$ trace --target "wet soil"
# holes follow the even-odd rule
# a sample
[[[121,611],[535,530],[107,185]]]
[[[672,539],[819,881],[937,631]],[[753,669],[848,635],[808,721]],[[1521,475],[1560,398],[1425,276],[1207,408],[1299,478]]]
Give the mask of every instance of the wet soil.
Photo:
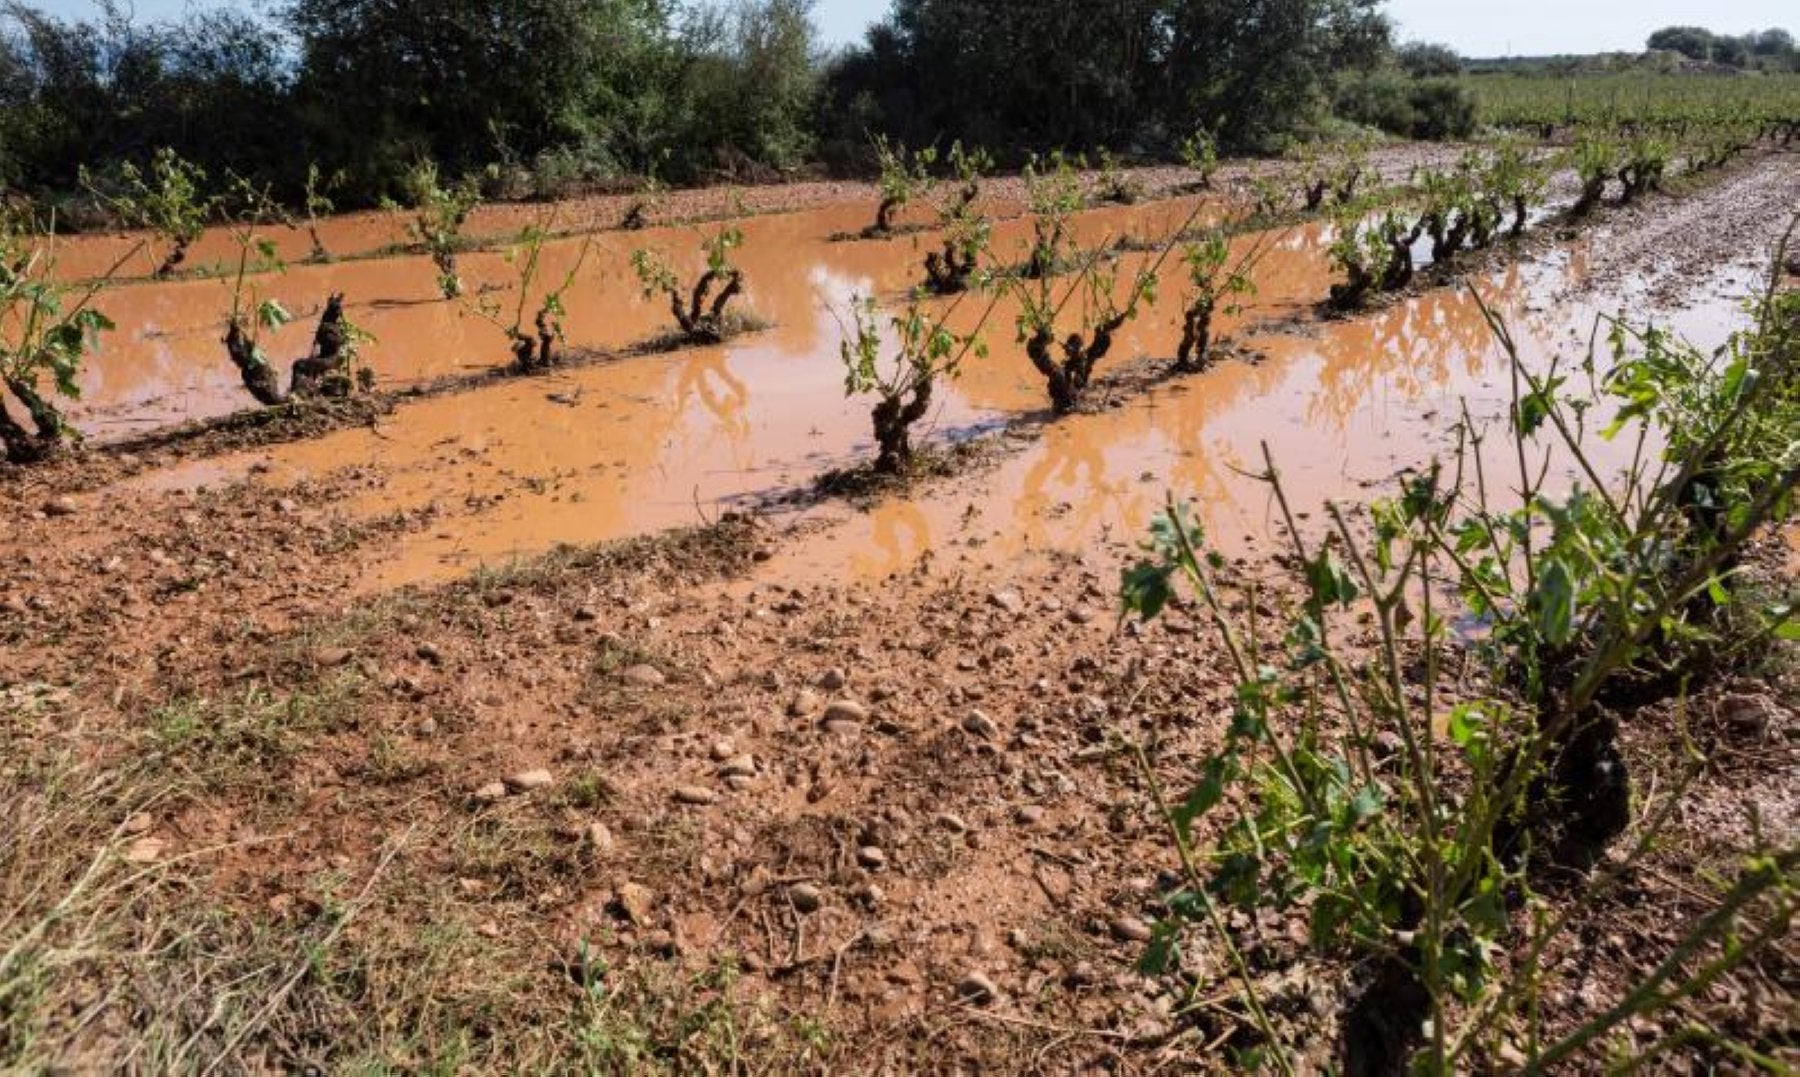
[[[351,1046],[484,1069],[569,1062],[569,1040],[594,1033],[591,986],[665,974],[690,985],[728,961],[694,1005],[740,1007],[744,1050],[790,1069],[1188,1072],[1226,1066],[1248,1031],[1217,953],[1193,954],[1196,995],[1132,968],[1175,864],[1132,750],[1150,744],[1160,780],[1179,787],[1223,732],[1230,684],[1190,609],[1145,628],[1116,619],[1117,576],[1166,491],[1193,500],[1244,576],[1266,574],[1277,531],[1249,471],[1270,443],[1301,505],[1362,497],[1430,457],[1462,403],[1489,419],[1506,407],[1499,362],[1467,288],[1438,287],[1363,317],[1320,325],[1307,315],[1326,283],[1318,229],[1293,229],[1259,275],[1257,302],[1229,327],[1238,351],[1199,376],[1163,377],[1177,331],[1172,309],[1131,327],[1091,409],[1055,423],[1038,414],[1043,388],[1009,347],[963,379],[936,420],[935,439],[990,436],[980,462],[858,510],[832,500],[742,517],[867,454],[866,408],[843,404],[827,297],[903,290],[917,272],[910,242],[825,244],[869,211],[864,199],[750,221],[751,302],[775,327],[727,346],[605,364],[402,404],[370,425],[278,447],[194,461],[112,461],[131,478],[69,496],[52,471],[0,485],[0,717],[9,797],[41,789],[53,755],[103,769],[139,759],[158,780],[156,796],[108,804],[157,877],[190,889],[241,938],[316,938],[350,893],[374,908],[329,937],[344,956],[336,974],[302,976],[245,1043],[197,1018],[183,1032],[242,1068],[342,1068]],[[1701,191],[1660,199],[1466,280],[1512,319],[1534,364],[1584,346],[1596,313],[1667,316],[1704,343],[1740,324],[1733,294],[1800,200],[1792,155],[1751,160]],[[1719,718],[1725,750],[1671,840],[1548,966],[1562,1021],[1595,1013],[1695,905],[1693,873],[1726,864],[1751,840],[1742,809],[1790,832],[1796,821],[1791,675],[1727,692],[1771,701],[1756,731]],[[1279,1026],[1321,1066],[1355,970],[1305,960],[1297,924],[1234,924],[1255,940]],[[110,986],[47,1042],[61,1059],[113,1060],[143,1014],[183,1010],[130,953],[80,966]],[[1714,986],[1688,1015],[1760,1041],[1792,1019],[1793,954]],[[148,361],[114,367],[86,419],[203,414],[211,388],[177,388]],[[415,357],[378,359],[386,379],[427,378],[467,359],[453,312],[394,306]],[[617,281],[582,322],[585,340],[628,341],[654,323]],[[1176,201],[1085,216],[1097,236],[1178,218]],[[1626,732],[1633,763],[1654,770],[1667,748],[1650,720]],[[510,1014],[530,1021],[538,1040],[498,1042],[480,1030]],[[203,335],[204,304],[166,318]],[[196,990],[229,995],[223,959]],[[150,297],[218,286],[194,281],[142,289]],[[403,969],[431,968],[430,1005]],[[1632,1029],[1641,1047],[1673,1029]]]

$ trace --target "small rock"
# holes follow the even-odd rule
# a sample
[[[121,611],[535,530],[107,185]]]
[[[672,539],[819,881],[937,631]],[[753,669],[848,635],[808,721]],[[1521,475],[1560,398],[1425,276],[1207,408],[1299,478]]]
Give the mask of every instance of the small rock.
[[[53,517],[65,517],[74,515],[79,512],[79,505],[75,500],[67,496],[57,496],[46,502],[43,509],[46,515]]]
[[[655,667],[647,664],[639,664],[626,668],[621,674],[621,680],[634,687],[645,688],[658,687],[666,682],[666,676]]]
[[[492,802],[500,800],[506,796],[507,790],[505,783],[496,781],[488,783],[478,788],[474,794],[475,800],[483,802]]]
[[[578,622],[593,622],[599,619],[598,611],[593,607],[589,605],[584,605],[577,609],[574,615],[574,620]]]
[[[435,643],[426,642],[418,645],[415,652],[418,658],[434,664],[442,664],[442,652]]]
[[[711,747],[709,754],[715,762],[723,763],[736,755],[736,746],[732,740],[726,738],[715,742]]]
[[[718,798],[718,792],[704,786],[686,785],[677,788],[674,793],[674,797],[678,803],[691,806],[703,806],[710,805],[716,802]]]
[[[435,717],[427,715],[421,719],[414,725],[414,732],[418,737],[427,738],[434,736],[439,728]]]
[[[1111,920],[1108,925],[1110,933],[1114,939],[1121,942],[1144,943],[1152,939],[1152,929],[1140,919],[1125,914]]]
[[[655,895],[650,889],[638,883],[627,881],[618,888],[616,900],[620,909],[631,923],[640,926],[646,926],[651,920],[655,903]]]
[[[807,717],[818,711],[822,703],[821,699],[816,693],[809,689],[802,689],[795,696],[788,705],[787,712],[791,717],[800,718]]]
[[[726,761],[721,768],[720,775],[725,778],[740,777],[754,777],[756,773],[756,766],[754,758],[748,754],[740,754]]]
[[[547,769],[534,769],[509,776],[505,780],[506,787],[515,793],[526,793],[548,787],[554,783],[554,778]]]
[[[352,649],[345,647],[321,647],[314,651],[313,656],[315,663],[322,668],[335,668],[347,664],[353,656]]]
[[[819,679],[817,683],[820,688],[826,691],[837,691],[842,689],[847,682],[847,676],[840,668],[830,668]]]
[[[963,834],[969,830],[969,826],[960,816],[950,813],[940,813],[936,818],[936,822],[945,829],[957,834]]]
[[[1038,805],[1026,805],[1019,808],[1016,814],[1016,818],[1019,823],[1026,826],[1035,826],[1041,821],[1044,815],[1044,808]]]
[[[788,891],[789,898],[796,910],[803,914],[810,914],[822,907],[824,899],[822,891],[815,885],[803,882],[790,887]]]
[[[887,857],[884,851],[878,846],[869,845],[860,847],[857,852],[858,862],[865,868],[872,871],[879,870],[885,867],[887,863]]]
[[[820,723],[823,728],[834,733],[856,733],[868,718],[868,710],[860,704],[846,699],[833,702],[826,708]]]
[[[583,844],[592,852],[603,855],[612,851],[615,846],[615,839],[609,828],[604,823],[598,822],[588,824],[584,829],[582,836]]]
[[[985,739],[990,739],[998,733],[998,725],[982,711],[978,709],[970,712],[962,721],[962,728],[970,734]]]
[[[993,980],[980,971],[973,971],[966,975],[956,986],[956,993],[960,998],[978,1005],[987,1005],[999,997],[999,990]]]
[[[146,864],[153,863],[162,858],[168,844],[163,839],[154,837],[143,837],[129,845],[124,852],[124,857],[127,862],[135,864]]]
[[[151,829],[154,824],[154,819],[147,813],[139,812],[127,817],[122,826],[123,833],[130,835],[140,835]]]
[[[988,600],[990,604],[1010,614],[1016,615],[1024,611],[1025,605],[1023,598],[1016,590],[1006,589],[990,593]]]

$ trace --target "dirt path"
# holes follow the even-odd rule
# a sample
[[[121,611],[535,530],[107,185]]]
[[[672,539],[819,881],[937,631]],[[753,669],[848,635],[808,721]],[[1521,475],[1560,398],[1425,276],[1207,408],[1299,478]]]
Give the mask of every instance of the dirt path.
[[[47,1021],[51,1055],[106,1060],[135,1036],[169,1035],[202,1064],[219,1052],[248,1067],[343,1069],[365,1059],[479,1069],[698,1067],[746,1054],[767,1069],[1185,1072],[1224,1065],[1246,1031],[1215,952],[1190,955],[1200,1007],[1178,981],[1134,972],[1174,864],[1134,750],[1153,744],[1155,773],[1176,788],[1221,734],[1229,685],[1190,610],[1144,628],[1116,621],[1117,577],[1135,535],[1095,524],[1062,549],[1037,545],[985,560],[934,552],[845,577],[826,571],[819,551],[868,546],[856,520],[806,524],[792,535],[746,520],[550,557],[449,585],[366,594],[366,568],[455,509],[424,501],[378,516],[343,508],[391,479],[368,465],[315,474],[296,484],[236,483],[187,492],[118,487],[72,502],[25,482],[0,489],[0,623],[0,786],[33,791],[106,759],[123,779],[42,842],[69,857],[116,842],[151,882],[121,931],[57,984],[56,1006],[88,1019]],[[1796,194],[1792,157],[1766,160],[1658,214],[1654,203],[1580,244],[1588,275],[1558,301],[1602,303],[1627,282],[1664,298],[1754,256]],[[1300,923],[1233,924],[1256,938],[1275,1020],[1323,1066],[1331,1020],[1355,971],[1306,961]],[[1588,987],[1667,929],[1648,913],[1623,920],[1595,954],[1553,954],[1570,1018],[1607,1001]],[[1434,401],[1374,393],[1357,410],[1405,438],[1397,458],[1423,450]],[[1793,759],[1723,763],[1711,788],[1790,796]],[[1355,340],[1361,357],[1438,321],[1445,300],[1428,297]],[[900,504],[953,516],[990,483],[991,471],[923,489]],[[1745,1007],[1708,997],[1723,1023],[1779,1021],[1780,998]],[[1201,376],[1196,393],[1220,379],[1313,369],[1276,362]],[[1732,849],[1699,818],[1683,826],[1711,861]],[[1646,907],[1679,920],[1682,899],[1645,883]],[[1149,501],[1189,480],[1174,470],[1145,484]],[[1432,357],[1398,352],[1394,377]]]

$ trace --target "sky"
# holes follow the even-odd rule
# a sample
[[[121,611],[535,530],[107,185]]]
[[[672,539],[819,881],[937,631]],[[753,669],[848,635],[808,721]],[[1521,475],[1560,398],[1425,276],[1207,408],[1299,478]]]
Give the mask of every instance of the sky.
[[[1800,11],[1793,0],[1637,0],[1628,4],[1617,0],[1509,0],[1496,4],[1478,4],[1463,0],[1389,0],[1386,10],[1399,25],[1401,38],[1441,42],[1468,56],[1536,55],[1641,49],[1649,32],[1666,25],[1691,24],[1729,33],[1780,26],[1800,34]],[[864,28],[888,10],[888,0],[816,0],[816,14],[824,39],[832,45],[860,40]],[[178,14],[188,5],[208,6],[209,0],[134,0],[137,13],[147,19]],[[92,13],[94,0],[34,0],[36,6],[64,15]]]

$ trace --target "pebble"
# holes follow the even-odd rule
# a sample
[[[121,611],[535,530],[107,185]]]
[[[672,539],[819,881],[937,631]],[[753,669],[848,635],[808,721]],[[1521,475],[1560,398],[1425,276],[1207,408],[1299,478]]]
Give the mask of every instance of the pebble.
[[[583,830],[583,842],[586,847],[597,854],[605,854],[611,852],[615,846],[615,838],[605,823],[595,822],[590,824]]]
[[[990,604],[1010,614],[1016,615],[1024,611],[1025,605],[1023,597],[1016,590],[1006,589],[990,593],[988,599]]]
[[[885,853],[880,847],[871,845],[859,848],[857,854],[858,862],[865,868],[871,870],[879,870],[885,867],[887,863],[887,857]]]
[[[621,679],[626,683],[635,687],[645,688],[656,687],[665,683],[666,679],[665,675],[653,666],[646,664],[639,664],[626,668],[621,674]]]
[[[804,914],[810,914],[822,907],[824,899],[822,891],[815,885],[808,883],[797,883],[788,890],[789,898],[796,910]]]
[[[741,754],[727,760],[721,768],[720,773],[721,777],[729,778],[736,777],[753,777],[756,773],[756,765],[753,757],[748,754]]]
[[[998,733],[998,728],[995,722],[982,711],[978,709],[970,712],[962,721],[962,728],[970,734],[986,739],[990,739]]]
[[[124,822],[122,828],[123,832],[130,835],[140,835],[151,829],[154,824],[153,816],[143,812],[138,812],[128,817]]]
[[[504,782],[490,782],[480,787],[475,791],[474,796],[477,801],[488,802],[498,801],[506,796],[507,788]]]
[[[1152,939],[1152,929],[1139,918],[1123,915],[1110,920],[1109,931],[1115,940],[1122,942],[1145,943]]]
[[[162,857],[167,845],[163,839],[154,837],[143,837],[132,843],[124,852],[124,857],[127,862],[135,864],[146,864],[155,862]]]
[[[426,642],[417,646],[415,654],[421,659],[435,664],[442,663],[442,652],[434,643]]]
[[[79,512],[78,502],[67,496],[59,496],[51,499],[44,504],[44,511],[48,516],[61,517],[72,516]]]
[[[960,998],[978,1005],[987,1005],[999,997],[999,990],[993,980],[980,971],[972,971],[961,979],[956,987],[956,993]]]
[[[650,922],[655,903],[655,894],[648,888],[635,882],[627,881],[618,888],[616,900],[620,909],[629,921],[640,926],[645,926]]]
[[[817,683],[820,688],[826,691],[837,691],[842,689],[847,682],[847,677],[843,670],[836,668],[830,668],[819,679]]]
[[[345,647],[322,647],[314,651],[314,662],[322,668],[334,668],[347,664],[353,656],[352,649]]]
[[[509,776],[505,780],[506,787],[515,793],[524,793],[546,788],[554,783],[554,778],[547,769],[534,769]]]
[[[868,710],[860,704],[847,700],[839,700],[831,703],[825,710],[820,725],[829,731],[836,733],[856,732],[868,718]]]
[[[703,806],[710,805],[716,802],[718,798],[718,792],[704,786],[686,785],[677,788],[674,793],[675,800],[682,804],[693,806]]]
[[[1025,805],[1018,809],[1016,816],[1017,821],[1026,826],[1034,826],[1040,822],[1044,815],[1044,808],[1038,805]]]
[[[936,817],[936,821],[939,825],[953,833],[960,834],[966,833],[969,829],[968,825],[960,816],[950,813],[941,813]]]
[[[809,689],[802,689],[794,697],[788,705],[787,712],[791,717],[803,718],[817,712],[822,704],[822,700],[816,693]]]

